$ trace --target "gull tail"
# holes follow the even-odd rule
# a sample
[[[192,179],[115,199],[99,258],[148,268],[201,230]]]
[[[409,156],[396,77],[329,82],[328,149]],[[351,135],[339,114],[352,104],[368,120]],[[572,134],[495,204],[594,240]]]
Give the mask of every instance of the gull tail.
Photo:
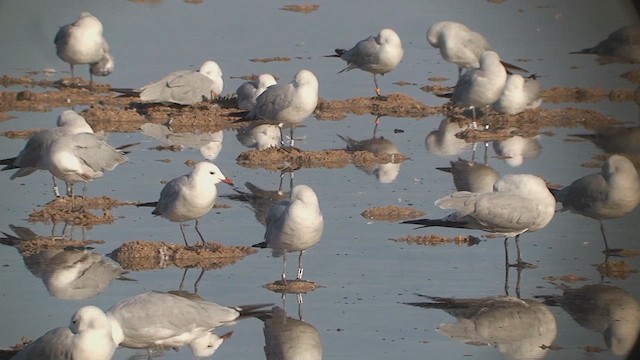
[[[436,167],[436,169],[444,172],[450,173],[452,172],[452,168],[450,167]]]
[[[238,319],[253,317],[259,318],[271,316],[272,312],[273,303],[263,303],[265,304],[260,304],[244,305],[233,307],[241,313]]]
[[[501,62],[501,63],[506,69],[511,70],[519,71],[521,72],[528,73],[529,71],[527,70],[512,64],[502,61]]]
[[[458,222],[449,220],[441,219],[430,219],[424,218],[426,219],[409,220],[401,222],[403,224],[407,224],[422,225],[415,229],[426,227],[439,227],[462,228],[466,228],[467,224],[463,222]]]
[[[452,92],[442,93],[436,93],[434,92],[433,94],[438,97],[445,98],[452,98],[453,94]]]
[[[259,248],[267,248],[267,242],[266,241],[252,245],[252,247]]]
[[[152,202],[140,203],[136,204],[137,207],[156,207],[158,204],[157,200],[156,202]]]
[[[323,56],[326,57],[336,57],[338,58],[342,56],[347,50],[345,49],[335,49],[335,54],[327,55]]]
[[[137,97],[142,93],[138,90],[129,88],[111,88],[111,91],[116,92],[122,94],[119,96],[124,97]]]
[[[580,50],[571,52],[568,54],[597,54],[597,49],[595,48],[587,48]]]

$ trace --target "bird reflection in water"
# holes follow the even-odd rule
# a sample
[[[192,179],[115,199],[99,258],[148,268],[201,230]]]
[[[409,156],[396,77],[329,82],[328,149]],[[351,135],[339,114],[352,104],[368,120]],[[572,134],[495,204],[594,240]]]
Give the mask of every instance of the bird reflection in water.
[[[155,138],[170,146],[177,146],[180,148],[197,149],[205,159],[212,161],[216,159],[222,148],[223,132],[219,131],[211,133],[175,133],[171,128],[171,121],[167,125],[162,125],[150,123],[145,123],[139,127],[145,135]]]
[[[498,157],[504,160],[506,164],[512,167],[517,167],[523,164],[524,160],[537,158],[540,154],[542,148],[539,142],[540,138],[540,135],[526,138],[518,135],[516,135],[504,140],[498,141],[494,141],[492,145],[495,152]]]

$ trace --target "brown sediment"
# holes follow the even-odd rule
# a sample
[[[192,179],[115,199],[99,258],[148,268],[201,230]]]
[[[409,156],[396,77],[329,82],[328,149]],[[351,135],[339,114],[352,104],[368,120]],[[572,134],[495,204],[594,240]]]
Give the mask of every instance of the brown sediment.
[[[628,71],[622,74],[621,77],[628,80],[633,83],[638,84],[640,84],[640,69],[636,69]]]
[[[177,244],[153,241],[136,240],[125,243],[108,255],[120,264],[124,269],[137,271],[142,270],[160,269],[172,266],[183,268],[190,268],[195,267],[205,269],[218,269],[234,263],[247,256],[256,252],[255,248],[244,246],[229,246],[215,242],[207,242],[205,247],[187,247],[183,245]]]
[[[442,113],[444,109],[442,105],[430,106],[410,96],[398,93],[393,93],[382,98],[376,97],[360,97],[343,100],[329,100],[319,99],[318,105],[316,109],[316,117],[320,120],[329,119],[333,119],[338,115],[352,113],[357,115],[372,114],[389,116],[394,117],[404,117],[421,118],[440,113]]]
[[[313,4],[294,4],[290,5],[284,5],[284,6],[280,8],[280,10],[293,11],[293,12],[308,13],[316,11],[320,6],[321,5]]]
[[[287,57],[281,57],[277,56],[279,57],[259,58],[253,58],[248,60],[251,62],[259,62],[263,63],[274,62],[287,62],[291,60],[291,58]]]
[[[410,235],[403,237],[395,239],[390,239],[396,242],[404,242],[409,244],[422,245],[435,246],[439,246],[453,243],[458,246],[470,246],[478,244],[480,240],[476,237],[472,236],[463,236],[449,237],[433,234],[428,235]]]
[[[382,207],[373,207],[365,210],[360,214],[365,218],[371,220],[384,221],[395,222],[399,221],[404,220],[414,219],[426,215],[423,211],[408,207],[401,207],[390,205]]]
[[[22,239],[12,235],[2,232],[6,238],[0,238],[0,243],[10,246],[16,247],[20,254],[24,257],[33,255],[45,250],[58,249],[63,249],[67,250],[76,249],[83,249],[96,244],[102,244],[105,242],[101,240],[78,240],[68,239],[64,237],[48,236],[38,236],[34,238],[26,239]]]
[[[608,278],[615,279],[626,279],[633,274],[637,273],[638,271],[630,266],[627,262],[623,261],[604,261],[606,262],[597,265],[598,272],[602,275]]]
[[[278,280],[264,285],[265,288],[271,291],[279,293],[293,293],[297,294],[310,292],[322,286],[317,284],[312,281],[301,279],[297,279],[293,280],[287,280],[286,283],[281,280]]]
[[[36,210],[29,215],[29,221],[34,222],[57,223],[63,222],[76,225],[80,225],[88,227],[99,224],[109,224],[114,222],[115,218],[111,211],[112,208],[125,205],[133,205],[133,202],[124,202],[113,199],[106,196],[95,197],[93,198],[89,197],[75,196],[73,204],[70,196],[56,198],[45,205],[42,209]],[[93,209],[96,210],[101,210],[102,213],[89,211]]]

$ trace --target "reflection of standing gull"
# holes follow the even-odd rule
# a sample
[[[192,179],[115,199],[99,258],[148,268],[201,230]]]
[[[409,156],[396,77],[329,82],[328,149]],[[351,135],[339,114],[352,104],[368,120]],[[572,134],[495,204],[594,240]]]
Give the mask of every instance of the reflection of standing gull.
[[[115,352],[116,346],[112,337],[111,326],[107,317],[102,310],[94,306],[84,306],[74,314],[68,327],[59,327],[48,332],[28,345],[14,356],[12,360],[38,360],[77,359],[110,360]]]
[[[525,78],[517,74],[512,74],[508,76],[505,87],[502,94],[498,100],[492,104],[492,108],[499,113],[514,115],[529,109],[534,109],[540,106],[542,102],[542,91],[540,83],[534,78]]]
[[[587,48],[576,52],[571,52],[574,54],[596,54],[602,57],[599,61],[602,63],[615,62],[625,62],[636,63],[640,62],[640,25],[628,25],[620,28],[610,34],[607,38],[591,48]]]
[[[156,349],[171,348],[179,348],[185,345],[189,345],[196,356],[211,356],[231,333],[219,337],[212,332],[216,327],[233,325],[238,319],[265,313],[259,309],[269,305],[265,304],[236,307],[228,307],[205,301],[195,301],[173,294],[158,292],[147,292],[123,300],[111,307],[107,312],[113,331],[113,339],[118,345],[130,348]],[[207,351],[206,344],[210,344],[207,355],[202,355],[202,351]]]
[[[266,220],[266,230],[263,242],[252,246],[262,248],[271,248],[273,256],[283,256],[283,267],[282,280],[286,282],[286,252],[299,252],[298,263],[297,280],[302,279],[303,272],[302,263],[303,251],[315,245],[320,241],[323,231],[323,217],[320,210],[317,196],[313,189],[305,185],[297,185],[291,190],[291,199],[277,203],[270,208]]]
[[[615,355],[627,355],[640,334],[640,303],[628,292],[618,287],[601,284],[594,284],[575,289],[568,288],[564,290],[561,305],[572,317],[578,324],[590,330],[603,334],[606,345]]]
[[[266,226],[266,220],[270,209],[273,205],[282,201],[287,201],[290,197],[290,193],[279,190],[275,190],[271,191],[263,189],[247,181],[245,185],[250,192],[249,193],[234,189],[238,194],[229,197],[249,203],[252,208],[258,222]]]
[[[385,28],[375,37],[371,36],[358,42],[355,46],[348,50],[342,49],[335,49],[336,55],[329,55],[329,57],[339,57],[349,65],[338,73],[355,69],[359,69],[369,72],[373,74],[376,95],[381,96],[381,91],[377,82],[377,74],[383,75],[395,69],[402,59],[403,55],[403,50],[400,38],[394,30]]]
[[[212,161],[216,159],[222,148],[223,134],[221,130],[214,133],[174,133],[171,129],[166,126],[152,123],[146,123],[140,126],[140,128],[144,134],[153,137],[169,145],[178,145],[182,147],[191,148],[200,150],[201,155],[207,160]]]
[[[270,86],[277,84],[275,78],[270,74],[265,73],[258,76],[256,80],[246,82],[239,86],[236,91],[237,99],[237,108],[244,110],[251,110],[256,103],[256,98]]]
[[[609,248],[604,230],[603,220],[622,217],[634,210],[640,202],[640,178],[633,164],[626,158],[620,155],[612,155],[603,165],[600,173],[590,174],[576,180],[571,184],[559,190],[554,191],[554,196],[562,205],[562,211],[568,210],[600,221],[600,226],[607,253]]]
[[[464,139],[456,138],[456,134],[466,129],[466,127],[462,127],[459,123],[448,118],[444,118],[440,123],[438,129],[430,132],[425,138],[425,146],[428,152],[430,152],[440,156],[446,156],[457,155],[470,146]]]
[[[281,130],[277,125],[265,124],[250,124],[249,126],[237,129],[236,137],[241,144],[247,147],[262,150],[272,147],[278,147],[281,143]]]
[[[438,330],[444,334],[464,342],[492,344],[502,354],[511,359],[542,359],[555,338],[557,333],[557,324],[554,316],[546,306],[533,300],[523,300],[513,297],[491,297],[476,299],[459,299],[434,297],[419,295],[426,298],[430,302],[406,303],[409,305],[432,309],[441,309],[458,319],[455,324],[440,324]]]
[[[404,221],[403,223],[422,225],[422,227],[436,226],[456,228],[476,229],[511,237],[515,236],[518,256],[517,267],[531,267],[532,265],[524,262],[521,257],[519,245],[519,234],[536,231],[546,226],[553,218],[555,211],[555,199],[547,188],[544,180],[536,176],[528,174],[512,174],[504,176],[494,184],[494,192],[485,193],[457,192],[443,198],[436,200],[435,205],[443,209],[452,209],[457,212],[441,219],[424,219]]]
[[[480,57],[486,51],[493,51],[493,49],[484,36],[470,29],[463,24],[451,21],[443,21],[433,24],[428,30],[426,36],[428,43],[433,47],[439,49],[442,57],[448,62],[455,63],[458,67],[458,77],[460,77],[463,69],[474,69],[480,67]],[[513,65],[503,62],[503,66],[513,69],[525,71],[525,70]]]
[[[281,127],[291,127],[291,141],[293,141],[293,135],[294,127],[302,123],[316,108],[318,100],[318,81],[315,75],[309,70],[303,69],[298,72],[289,84],[278,84],[268,87],[261,95],[257,97],[255,106],[251,109],[246,119],[260,120],[264,123],[279,125]]]
[[[439,170],[452,173],[454,184],[457,191],[467,191],[475,193],[492,192],[494,183],[499,179],[499,173],[490,166],[462,159],[458,159],[457,161],[450,161],[451,167],[447,168],[438,168]]]
[[[203,63],[198,71],[188,70],[182,70],[173,72],[158,81],[149,84],[144,86],[140,89],[140,99],[144,101],[155,102],[166,102],[187,105],[193,104],[220,95],[223,89],[223,85],[222,72],[218,64],[214,61],[207,61]]]
[[[376,154],[387,154],[392,155],[391,162],[381,164],[377,163],[357,166],[361,170],[370,175],[374,175],[379,182],[384,184],[393,182],[397,177],[400,171],[401,163],[394,163],[393,159],[393,154],[400,154],[399,150],[393,142],[383,137],[375,137],[363,140],[356,140],[349,137],[337,136],[347,143],[347,151],[367,151]]]
[[[281,307],[274,307],[270,316],[260,316],[261,319],[264,323],[264,330],[265,344],[264,349],[267,360],[317,360],[322,359],[323,348],[320,334],[314,326],[302,320],[295,319],[287,316],[286,312]]]
[[[505,140],[495,141],[493,143],[494,150],[498,156],[503,157],[505,162],[512,167],[516,167],[521,166],[525,159],[535,159],[540,155],[542,147],[539,142],[541,136],[537,135],[529,138],[526,138],[516,135]]]
[[[639,156],[640,154],[640,127],[632,127],[628,128],[622,127],[609,127],[607,128],[601,129],[595,134],[582,134],[572,135],[580,138],[587,139],[591,141],[605,152],[610,153],[627,154]]]
[[[215,203],[217,195],[216,184],[222,182],[233,185],[233,181],[229,178],[225,177],[217,166],[211,163],[203,161],[195,165],[194,170],[190,173],[173,179],[166,184],[162,190],[158,202],[154,202],[139,204],[137,206],[154,206],[155,208],[151,214],[163,217],[173,222],[179,222],[182,235],[186,246],[189,246],[184,231],[184,222],[188,221],[195,220],[195,228],[202,242],[203,248],[206,243],[198,228],[199,219],[210,211],[213,207]]]
[[[507,79],[507,74],[505,68],[501,63],[498,54],[492,51],[487,51],[481,55],[479,68],[472,69],[464,73],[458,80],[456,84],[450,101],[455,105],[471,108],[474,124],[475,126],[476,116],[475,109],[489,106],[499,99],[504,89]]]
[[[114,66],[114,62],[109,50],[109,46],[106,40],[103,36],[103,26],[99,19],[87,12],[82,12],[77,20],[73,23],[65,25],[57,32],[54,40],[57,56],[64,61],[70,64],[71,75],[74,77],[74,73],[73,66],[77,64],[90,64],[90,84],[92,84],[92,79],[93,75],[102,76],[106,76],[110,74]]]
[[[18,177],[23,177],[29,175],[37,170],[46,170],[44,159],[52,143],[56,140],[64,136],[80,133],[93,133],[92,129],[83,117],[72,110],[64,110],[58,118],[57,123],[57,128],[42,130],[31,136],[17,157],[8,159],[1,160],[0,164],[6,165],[2,170],[18,169],[11,177],[12,180]],[[57,196],[57,188],[55,184],[55,177],[53,177],[54,187]]]

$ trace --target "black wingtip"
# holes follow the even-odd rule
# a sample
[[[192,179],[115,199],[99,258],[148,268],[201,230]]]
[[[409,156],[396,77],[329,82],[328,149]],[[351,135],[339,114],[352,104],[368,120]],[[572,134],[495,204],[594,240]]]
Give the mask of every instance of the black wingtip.
[[[156,207],[158,204],[157,200],[156,202],[152,202],[140,203],[136,204],[137,207]],[[155,211],[154,212],[155,214]]]
[[[252,247],[259,248],[265,248],[267,247],[267,243],[266,242],[262,242],[260,243],[259,243],[252,245]]]

